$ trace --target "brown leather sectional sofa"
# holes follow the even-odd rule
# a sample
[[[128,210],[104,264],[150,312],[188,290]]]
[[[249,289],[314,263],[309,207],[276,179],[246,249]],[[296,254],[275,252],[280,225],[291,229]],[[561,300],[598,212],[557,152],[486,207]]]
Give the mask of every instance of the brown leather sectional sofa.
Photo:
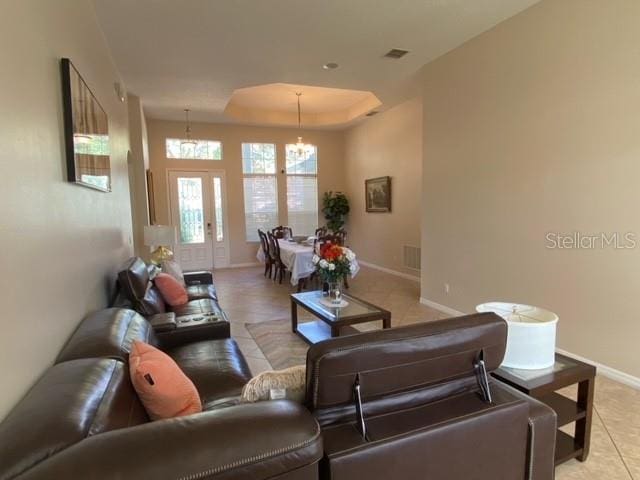
[[[138,257],[132,257],[127,261],[118,274],[118,284],[121,295],[117,302],[117,306],[125,306],[131,308],[146,317],[171,311],[178,317],[182,316],[209,313],[223,314],[218,302],[216,290],[209,272],[185,273],[186,288],[189,300],[186,304],[174,307],[165,304],[159,291],[152,282],[152,273],[153,269]],[[203,279],[204,275],[209,275],[209,279]]]
[[[489,371],[499,366],[505,351],[506,324],[494,314],[479,314],[454,319],[333,339],[310,348],[307,358],[307,392],[304,406],[283,400],[240,405],[237,400],[243,384],[251,377],[248,367],[235,342],[229,338],[208,338],[165,347],[145,318],[128,309],[107,309],[88,316],[73,334],[55,362],[0,425],[0,479],[282,479],[397,479],[462,480],[477,479],[552,480],[556,416],[548,407],[497,382],[491,380],[492,403],[486,402],[479,393],[476,365],[481,355]],[[131,385],[127,364],[129,346],[135,338],[164,348],[194,382],[202,397],[204,412],[190,416],[150,422]],[[358,415],[355,400],[356,385],[360,386],[363,416]]]
[[[288,402],[271,402],[237,405],[243,385],[252,377],[247,364],[235,341],[229,338],[209,339],[182,344],[166,350],[195,384],[203,401],[203,412],[196,415],[152,422],[148,418],[130,382],[127,361],[131,342],[136,339],[162,347],[148,321],[130,309],[107,309],[94,313],[83,320],[56,360],[0,425],[0,479],[118,479],[275,478],[282,479],[317,478],[318,462],[322,456],[322,443],[317,422],[303,406]],[[300,476],[301,471],[311,475]]]

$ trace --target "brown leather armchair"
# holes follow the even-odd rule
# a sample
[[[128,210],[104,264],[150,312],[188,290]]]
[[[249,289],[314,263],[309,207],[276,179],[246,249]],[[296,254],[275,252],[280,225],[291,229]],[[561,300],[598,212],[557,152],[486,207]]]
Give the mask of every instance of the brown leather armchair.
[[[549,407],[488,377],[491,402],[482,395],[480,359],[488,372],[498,367],[505,354],[507,324],[496,315],[489,313],[472,315],[412,326],[337,338],[312,346],[307,355],[307,406],[321,424],[325,453],[320,476],[332,480],[361,479],[496,480],[553,480],[556,414]],[[356,386],[360,393],[362,415],[358,415]]]

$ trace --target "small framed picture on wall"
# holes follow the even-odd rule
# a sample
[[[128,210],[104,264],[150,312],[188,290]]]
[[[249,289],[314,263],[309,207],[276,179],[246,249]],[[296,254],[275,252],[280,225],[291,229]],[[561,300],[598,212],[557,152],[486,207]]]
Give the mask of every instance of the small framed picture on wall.
[[[146,173],[147,185],[148,205],[149,221],[150,225],[155,225],[156,223],[155,200],[153,175],[151,170],[147,168]]]
[[[365,193],[366,197],[365,202],[367,212],[391,212],[391,177],[385,176],[386,177],[381,177],[365,180]]]

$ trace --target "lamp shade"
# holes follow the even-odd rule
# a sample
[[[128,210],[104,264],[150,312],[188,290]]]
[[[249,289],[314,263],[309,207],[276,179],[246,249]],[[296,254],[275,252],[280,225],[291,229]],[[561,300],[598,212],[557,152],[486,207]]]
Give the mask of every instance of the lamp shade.
[[[506,320],[508,325],[508,331],[506,351],[502,366],[512,368],[528,370],[534,370],[552,367],[555,362],[555,353],[556,331],[558,316],[554,313],[544,309],[528,305],[499,302],[489,302],[477,306],[476,311],[481,312],[494,312]]]
[[[144,244],[147,246],[171,246],[176,244],[176,226],[153,225],[153,226],[144,226]]]

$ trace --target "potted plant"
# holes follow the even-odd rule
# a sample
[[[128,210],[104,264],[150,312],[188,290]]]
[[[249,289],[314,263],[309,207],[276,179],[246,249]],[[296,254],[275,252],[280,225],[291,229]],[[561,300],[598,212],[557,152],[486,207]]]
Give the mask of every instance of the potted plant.
[[[330,191],[324,193],[322,211],[324,215],[328,229],[335,233],[341,230],[345,222],[345,216],[350,212],[349,203],[347,198],[343,193]]]

